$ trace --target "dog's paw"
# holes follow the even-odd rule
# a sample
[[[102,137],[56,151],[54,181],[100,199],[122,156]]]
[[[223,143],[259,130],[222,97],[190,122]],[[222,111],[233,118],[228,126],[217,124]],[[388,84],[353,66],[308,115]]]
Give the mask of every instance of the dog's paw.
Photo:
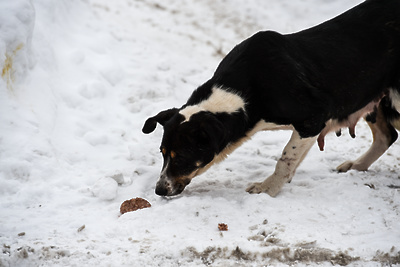
[[[369,166],[368,162],[357,160],[355,161],[347,161],[343,163],[336,168],[338,172],[346,172],[350,170],[365,171],[367,171]]]
[[[346,172],[350,170],[353,166],[354,162],[352,161],[347,161],[343,163],[336,168],[337,171],[340,172]]]
[[[262,192],[262,189],[261,184],[263,183],[254,183],[250,185],[246,190],[246,192],[247,192],[251,194],[258,194]]]
[[[249,186],[246,190],[248,193],[253,194],[266,193],[272,197],[274,197],[279,193],[280,189],[280,188],[268,186],[266,182],[261,182],[263,183],[254,183]]]

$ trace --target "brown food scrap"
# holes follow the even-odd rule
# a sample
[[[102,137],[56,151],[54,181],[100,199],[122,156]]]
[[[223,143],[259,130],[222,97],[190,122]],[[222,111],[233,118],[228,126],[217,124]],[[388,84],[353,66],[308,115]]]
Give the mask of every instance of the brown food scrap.
[[[86,226],[84,225],[83,225],[77,229],[77,232],[80,232],[84,230]]]
[[[146,200],[142,198],[133,198],[129,200],[124,201],[121,205],[120,208],[121,215],[127,212],[135,211],[139,209],[147,208],[151,207],[151,204]]]
[[[218,229],[221,231],[228,231],[228,225],[224,223],[219,223],[218,225]]]

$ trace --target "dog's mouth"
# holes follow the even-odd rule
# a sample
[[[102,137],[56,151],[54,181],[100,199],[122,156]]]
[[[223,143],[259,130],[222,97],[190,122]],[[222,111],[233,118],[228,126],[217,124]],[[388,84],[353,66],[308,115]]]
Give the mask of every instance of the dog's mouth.
[[[156,185],[155,193],[160,196],[173,196],[181,194],[185,188],[197,174],[198,173],[198,169],[197,169],[187,176],[175,178],[165,177],[167,176],[161,175],[161,176]]]
[[[177,181],[169,181],[169,179],[161,179],[157,182],[156,186],[155,193],[160,196],[172,196],[179,195],[185,188],[190,182],[191,181],[190,177],[185,179],[180,179]]]

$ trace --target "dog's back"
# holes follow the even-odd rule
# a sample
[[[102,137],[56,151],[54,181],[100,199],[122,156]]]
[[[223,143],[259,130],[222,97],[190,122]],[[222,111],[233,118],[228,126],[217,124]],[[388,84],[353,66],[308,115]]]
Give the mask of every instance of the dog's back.
[[[249,101],[260,102],[261,109],[255,111],[266,120],[279,124],[293,124],[303,137],[315,136],[325,127],[325,123],[330,119],[344,120],[351,114],[366,106],[371,100],[379,98],[391,88],[399,91],[400,73],[400,0],[369,0],[331,20],[309,29],[297,33],[285,35],[270,31],[257,33],[234,48],[221,63],[214,74],[213,80],[218,84],[222,84],[240,91],[242,95],[248,95]],[[284,104],[280,99],[285,99]]]

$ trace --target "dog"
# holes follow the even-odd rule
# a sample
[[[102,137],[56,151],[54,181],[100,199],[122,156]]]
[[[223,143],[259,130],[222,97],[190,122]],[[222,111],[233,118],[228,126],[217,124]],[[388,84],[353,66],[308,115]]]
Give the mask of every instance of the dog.
[[[365,118],[373,134],[373,143],[368,151],[355,161],[347,161],[338,167],[338,171],[343,172],[353,169],[361,171],[365,170],[384,153],[397,138],[400,122],[400,0],[368,0],[336,17],[315,27],[295,33],[283,35],[273,31],[258,32],[238,45],[223,58],[212,77],[196,89],[182,107],[165,110],[146,120],[142,130],[146,134],[153,132],[158,122],[163,126],[164,132],[160,148],[163,158],[163,167],[154,192],[161,196],[173,196],[181,193],[194,177],[203,173],[214,164],[223,160],[229,154],[259,131],[272,130],[293,130],[291,138],[285,147],[272,175],[262,182],[252,184],[245,190],[250,193],[266,193],[273,197],[277,195],[286,182],[290,182],[297,168],[315,142],[323,151],[325,135],[333,131],[339,133],[341,128],[349,128],[351,136],[355,138],[355,127],[360,118]]]

